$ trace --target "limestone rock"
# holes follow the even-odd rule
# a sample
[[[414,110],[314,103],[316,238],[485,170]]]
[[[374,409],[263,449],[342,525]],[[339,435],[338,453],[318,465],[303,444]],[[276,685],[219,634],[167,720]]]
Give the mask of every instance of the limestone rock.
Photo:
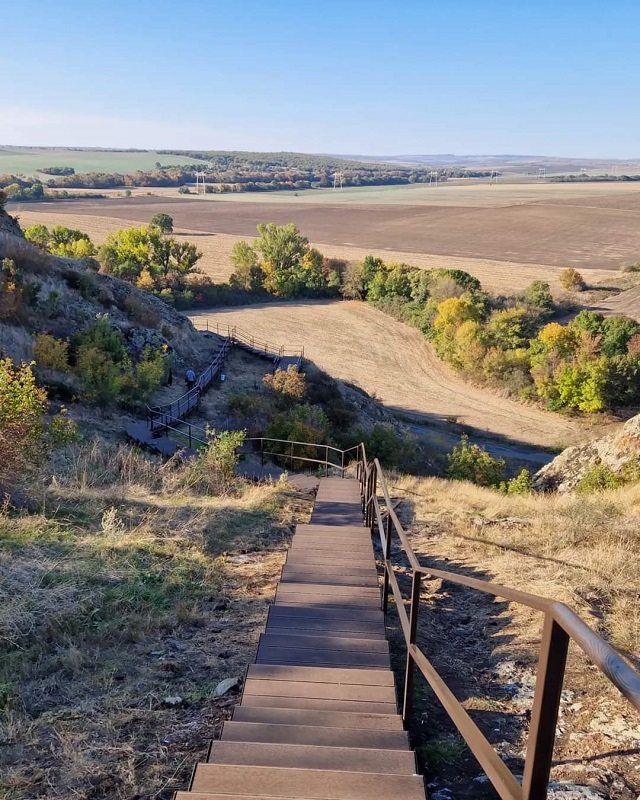
[[[627,465],[632,463],[640,458],[640,414],[629,420],[614,434],[592,441],[580,446],[574,446],[565,450],[536,474],[532,482],[533,487],[540,491],[556,490],[561,493],[569,492],[575,489],[582,479],[593,466],[602,465],[617,474]]]

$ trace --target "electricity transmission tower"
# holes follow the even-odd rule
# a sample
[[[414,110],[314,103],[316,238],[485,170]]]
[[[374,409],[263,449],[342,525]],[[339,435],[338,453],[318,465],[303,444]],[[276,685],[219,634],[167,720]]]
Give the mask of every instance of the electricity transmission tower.
[[[543,181],[546,180],[546,167],[540,167],[538,171],[538,176],[539,180]]]
[[[438,170],[431,170],[430,175],[429,181],[429,185],[430,185],[434,184],[437,189],[438,183]]]
[[[333,186],[334,190],[338,188],[343,189],[343,172],[335,172],[333,178],[334,178],[333,182]]]
[[[492,185],[495,183],[497,186],[499,174],[497,170],[492,170],[490,177],[490,184],[488,185]]]
[[[205,182],[205,172],[196,172],[196,194],[200,194],[200,185],[202,188],[202,193],[204,194],[206,193]],[[200,177],[202,180],[200,183]]]

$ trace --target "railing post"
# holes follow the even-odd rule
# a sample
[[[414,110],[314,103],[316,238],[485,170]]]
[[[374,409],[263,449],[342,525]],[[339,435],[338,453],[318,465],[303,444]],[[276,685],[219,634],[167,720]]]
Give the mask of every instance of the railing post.
[[[341,477],[344,478],[345,467],[344,464],[344,457],[345,455],[344,451],[341,451]]]
[[[261,457],[261,467],[264,467],[264,439],[262,438],[260,439]]]
[[[192,431],[191,424],[188,425],[189,435],[189,447],[191,450],[192,446]]]
[[[523,780],[523,800],[545,800],[553,756],[556,728],[570,636],[547,612],[544,623],[540,653]]]
[[[407,644],[407,651],[403,707],[402,721],[407,727],[411,716],[413,707],[414,678],[415,672],[415,665],[413,657],[410,650],[410,646],[416,644],[417,634],[418,616],[420,601],[422,574],[414,571],[413,575],[411,596],[409,640]]]
[[[384,559],[385,563],[383,589],[382,609],[384,614],[386,614],[388,610],[388,601],[390,585],[389,570],[391,568],[389,564],[391,552],[391,534],[392,530],[391,517],[388,508],[387,511],[387,517],[385,523],[385,538]]]
[[[290,453],[290,458],[291,466],[293,469],[293,442],[291,442]]]
[[[329,463],[328,454],[328,445],[325,445],[325,477],[328,477],[328,467]]]

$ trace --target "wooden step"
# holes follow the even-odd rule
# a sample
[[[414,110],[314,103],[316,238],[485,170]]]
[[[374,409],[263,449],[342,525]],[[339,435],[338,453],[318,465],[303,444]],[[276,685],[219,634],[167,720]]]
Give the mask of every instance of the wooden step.
[[[311,623],[307,623],[295,621],[288,625],[281,623],[267,624],[266,629],[266,634],[280,635],[314,637],[330,637],[335,636],[353,639],[361,639],[381,642],[386,642],[386,638],[383,628],[378,632],[367,631],[349,630],[346,623],[342,624],[336,624],[332,626],[328,623],[321,623],[315,628],[311,627]]]
[[[278,586],[277,592],[283,596],[298,594],[320,595],[361,600],[369,598],[377,602],[380,600],[380,591],[378,587],[373,588],[341,586],[334,586],[330,584],[308,584],[282,584]]]
[[[299,523],[296,527],[296,534],[301,534],[312,533],[317,535],[330,534],[336,533],[336,526],[331,526],[311,524]],[[371,537],[370,529],[360,525],[342,525],[337,528],[343,536],[347,538],[353,534],[360,535],[364,532],[367,536]]]
[[[258,648],[256,664],[289,665],[308,665],[312,666],[372,668],[370,669],[391,668],[389,654],[365,652],[352,652],[341,650],[321,650],[302,648],[269,647],[262,645]]]
[[[393,688],[395,684],[393,675],[390,671],[382,669],[372,672],[368,670],[329,668],[250,665],[247,671],[247,678],[257,680],[270,680],[290,683],[295,682],[310,682],[345,685],[379,686]]]
[[[369,629],[373,631],[384,630],[384,617],[380,608],[373,608],[337,610],[318,608],[303,608],[297,605],[290,605],[284,602],[269,607],[268,618],[269,624],[277,624],[301,621],[317,624],[334,624],[347,623],[361,626],[362,630]]]
[[[332,597],[326,594],[291,593],[293,594],[280,595],[276,594],[274,605],[278,606],[289,605],[293,605],[311,610],[317,609],[322,610],[331,610],[347,612],[357,610],[379,609],[380,603],[373,598],[343,597]],[[294,584],[299,587],[302,584]],[[287,584],[281,584],[281,587]]]
[[[302,634],[289,633],[285,634],[275,634],[268,631],[261,635],[259,641],[260,645],[271,647],[280,647],[287,648],[291,647],[327,650],[336,650],[354,652],[380,653],[389,654],[389,645],[385,639],[362,639],[344,636],[332,636],[328,635],[322,636],[310,636]]]
[[[247,694],[242,697],[242,706],[248,706],[264,708],[305,709],[311,711],[352,712],[359,714],[397,715],[398,711],[396,701],[373,701],[334,699],[312,697],[286,696],[279,694],[275,695]]]
[[[364,748],[391,750],[409,750],[408,736],[405,731],[367,730],[343,727],[344,720],[337,719],[338,727],[318,727],[309,722],[305,724],[279,724],[259,722],[237,722],[234,713],[234,719],[225,722],[222,729],[221,740],[226,741],[257,742],[288,744],[300,744],[331,747]],[[348,716],[339,713],[339,717]]]
[[[338,578],[342,576],[351,577],[361,577],[377,579],[378,575],[376,564],[368,563],[347,563],[336,561],[332,563],[294,563],[286,561],[283,567],[283,575],[295,572],[316,573],[325,577],[334,577]]]
[[[405,752],[349,747],[310,745],[295,743],[272,743],[221,741],[214,741],[211,746],[206,762],[216,764],[258,766],[321,770],[408,775],[416,774],[415,756],[409,751]]]
[[[372,730],[380,732],[388,731],[401,732],[405,736],[401,718],[395,711],[391,714],[385,713],[374,713],[363,711],[336,711],[270,706],[247,705],[243,703],[234,707],[232,720],[245,723],[263,723],[278,725],[324,728],[353,729]]]
[[[298,550],[295,551],[287,550],[286,564],[292,566],[301,566],[305,564],[314,565],[325,565],[339,567],[345,564],[344,557],[334,552],[314,552],[310,553]],[[369,553],[350,557],[348,562],[349,566],[360,569],[365,568],[375,570],[377,569],[376,561],[373,552]]]
[[[376,588],[378,584],[378,575],[370,569],[361,570],[359,575],[355,570],[338,574],[330,567],[293,567],[285,565],[282,570],[281,577],[281,583],[325,583],[333,585],[358,586],[372,588]]]
[[[272,680],[256,680],[248,679],[245,683],[243,698],[254,696],[286,697],[325,700],[339,700],[357,702],[395,703],[396,699],[394,687],[306,682],[299,681],[291,682]]]
[[[327,553],[336,553],[336,542],[307,538],[309,539],[297,539],[294,537],[288,552]],[[340,554],[344,561],[344,563],[348,563],[350,554],[358,555],[367,555],[373,552],[373,546],[371,541],[361,542],[352,542],[346,541],[339,544]]]
[[[191,787],[192,792],[210,792],[235,795],[241,794],[288,798],[317,798],[321,800],[369,800],[373,797],[382,800],[425,800],[423,779],[416,775],[404,775],[372,774],[356,772],[253,766],[222,765],[201,763],[196,768]]]

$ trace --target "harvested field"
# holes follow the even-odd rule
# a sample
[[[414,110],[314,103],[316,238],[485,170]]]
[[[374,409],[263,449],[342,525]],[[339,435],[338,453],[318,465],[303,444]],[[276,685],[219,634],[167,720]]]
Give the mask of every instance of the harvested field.
[[[516,271],[520,264],[560,267],[571,266],[586,270],[612,270],[638,259],[640,251],[640,229],[638,225],[640,189],[634,185],[598,184],[575,187],[568,184],[551,184],[536,194],[534,186],[448,186],[441,191],[449,193],[449,203],[384,204],[369,202],[364,194],[361,202],[349,204],[325,201],[312,202],[292,195],[268,198],[270,202],[247,200],[240,202],[203,198],[172,199],[149,196],[91,201],[72,201],[55,204],[55,214],[102,216],[145,223],[157,212],[170,213],[181,230],[222,233],[245,237],[254,235],[257,224],[262,222],[295,223],[311,241],[321,244],[364,248],[369,251],[420,253],[439,256],[507,262],[507,268]],[[29,204],[29,212],[52,211],[51,203]]]
[[[370,248],[312,242],[327,256],[352,261],[362,260],[366,255],[376,255],[388,261],[404,262],[423,269],[444,268],[465,270],[480,279],[485,289],[497,293],[508,293],[523,289],[535,280],[544,280],[550,283],[552,290],[558,294],[562,291],[558,279],[560,268],[541,264],[519,263],[485,259],[473,259],[390,250],[385,248]],[[80,229],[89,234],[92,240],[99,245],[104,241],[108,233],[123,227],[141,225],[141,220],[92,215],[78,214],[72,217],[49,205],[41,211],[33,211],[31,206],[19,214],[21,223],[26,227],[40,222],[49,226],[60,224]],[[199,265],[204,272],[216,281],[226,281],[232,271],[230,259],[232,248],[236,241],[252,237],[218,233],[208,233],[177,227],[174,236],[195,243],[203,255]],[[588,276],[591,283],[609,280],[612,274],[606,270],[590,270]]]
[[[290,347],[304,345],[306,356],[334,377],[357,385],[379,398],[385,405],[405,414],[414,414],[439,424],[455,417],[458,422],[517,443],[550,447],[565,445],[584,435],[584,425],[579,422],[526,405],[465,383],[442,363],[418,331],[365,304],[352,302],[306,302],[267,304],[236,309],[194,313],[189,316],[200,327],[206,322],[237,326],[252,332],[256,337],[278,342]]]

